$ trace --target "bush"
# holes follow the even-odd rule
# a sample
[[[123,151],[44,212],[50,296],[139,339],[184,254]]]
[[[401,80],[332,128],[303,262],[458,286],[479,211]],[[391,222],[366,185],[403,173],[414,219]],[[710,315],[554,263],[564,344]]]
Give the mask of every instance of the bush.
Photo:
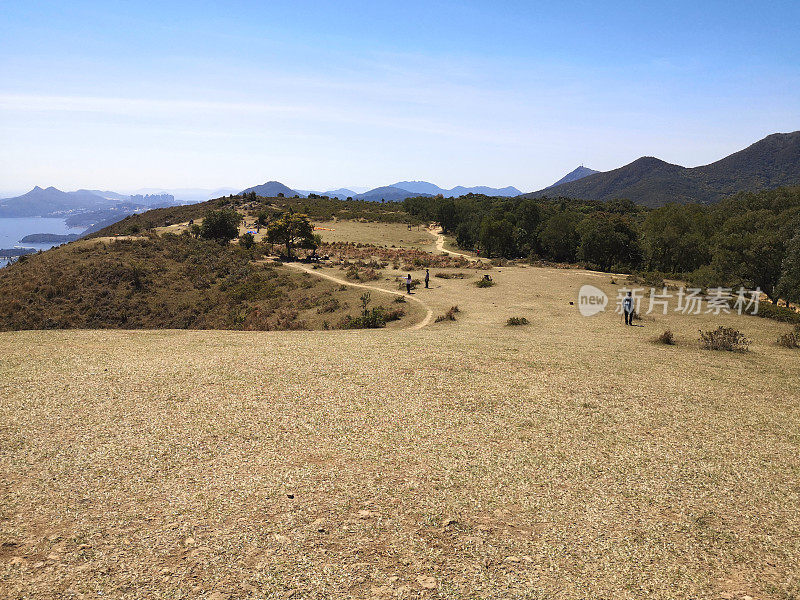
[[[786,333],[778,337],[776,343],[780,346],[787,348],[794,349],[800,348],[800,325],[796,325],[793,332]]]
[[[800,314],[790,308],[781,306],[766,302],[761,302],[758,307],[758,311],[755,316],[772,319],[781,322],[796,324],[800,324]]]
[[[461,279],[465,278],[465,273],[455,273],[441,272],[433,275],[438,278],[447,279]]]
[[[511,326],[521,326],[529,324],[529,321],[524,317],[511,317],[507,320],[506,325]]]
[[[222,244],[226,244],[231,240],[238,236],[238,226],[242,219],[241,215],[233,209],[223,209],[219,210],[212,210],[205,214],[200,230],[200,236],[205,239],[212,239],[217,241]]]
[[[443,315],[438,316],[435,320],[435,322],[452,321],[456,321],[456,314],[460,312],[459,308],[457,306],[453,306]]]
[[[494,281],[487,275],[486,275],[474,283],[478,288],[486,288],[491,287],[495,285]]]
[[[401,278],[398,287],[398,289],[403,290],[407,289],[406,288],[406,280],[405,278]],[[418,279],[412,279],[411,288],[413,290],[417,288],[420,284],[422,282]]]
[[[255,244],[255,240],[254,235],[248,232],[244,234],[239,237],[239,243],[243,248],[248,249],[252,248]]]
[[[403,317],[405,313],[402,308],[388,310],[382,306],[378,306],[357,317],[346,315],[340,324],[340,328],[345,329],[385,328],[387,322],[397,320]]]
[[[700,340],[705,349],[741,352],[747,351],[751,342],[739,331],[730,327],[719,326],[716,330],[704,331],[700,330]]]
[[[674,345],[675,343],[674,336],[671,330],[666,330],[656,338],[655,342],[667,345]]]

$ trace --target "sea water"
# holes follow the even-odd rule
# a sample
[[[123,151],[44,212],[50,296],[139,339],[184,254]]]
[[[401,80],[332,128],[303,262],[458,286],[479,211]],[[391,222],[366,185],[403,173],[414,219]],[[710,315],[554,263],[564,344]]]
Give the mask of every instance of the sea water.
[[[37,250],[46,250],[58,244],[50,243],[19,243],[21,239],[28,235],[37,233],[64,234],[80,234],[85,228],[68,228],[63,218],[24,217],[20,218],[0,218],[0,249],[17,248],[31,248]],[[8,261],[0,257],[0,267],[4,266]]]

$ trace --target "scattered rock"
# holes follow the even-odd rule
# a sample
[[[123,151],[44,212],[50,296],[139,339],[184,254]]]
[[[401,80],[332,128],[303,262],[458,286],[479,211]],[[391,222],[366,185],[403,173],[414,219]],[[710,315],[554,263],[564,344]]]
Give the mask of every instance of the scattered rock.
[[[311,523],[311,526],[318,532],[323,534],[326,530],[326,521],[322,518],[318,518]]]
[[[458,524],[458,523],[457,519],[453,518],[445,518],[442,524],[442,528],[445,528],[454,526]]]

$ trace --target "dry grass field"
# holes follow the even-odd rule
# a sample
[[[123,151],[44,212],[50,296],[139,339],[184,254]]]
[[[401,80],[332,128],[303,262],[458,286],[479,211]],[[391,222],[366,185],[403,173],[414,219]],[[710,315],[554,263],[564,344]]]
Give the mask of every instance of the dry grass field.
[[[616,296],[608,275],[572,270],[510,267],[491,270],[496,286],[476,289],[474,271],[459,279],[431,278],[432,288],[413,294],[438,316],[457,304],[457,318],[414,330],[251,332],[215,331],[29,331],[0,333],[0,596],[7,598],[436,598],[447,599],[742,598],[788,600],[800,595],[800,351],[776,347],[775,338],[789,327],[757,317],[645,315],[640,327],[625,327],[617,314],[581,317],[574,303],[580,286],[589,282]],[[750,353],[710,352],[699,347],[697,330],[732,324],[753,340]],[[657,345],[651,339],[669,327],[675,334],[675,346]],[[511,317],[527,317],[530,325],[509,328],[504,322]],[[376,286],[397,290],[389,270]],[[340,278],[341,269],[319,270]]]
[[[315,227],[324,228],[314,232],[322,236],[323,243],[346,242],[387,245],[386,246],[402,248],[414,248],[430,252],[434,251],[435,240],[427,231],[425,227],[417,225],[409,229],[408,225],[400,223],[365,223],[350,221],[329,221],[327,222],[314,222]]]

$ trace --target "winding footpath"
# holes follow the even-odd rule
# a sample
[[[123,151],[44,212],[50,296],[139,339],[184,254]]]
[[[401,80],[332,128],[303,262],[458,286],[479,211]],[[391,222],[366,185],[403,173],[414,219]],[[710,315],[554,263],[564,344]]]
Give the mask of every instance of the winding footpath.
[[[445,239],[440,227],[438,228],[430,227],[427,231],[437,238],[435,244],[436,250],[452,256],[461,257],[473,262],[484,262],[485,259],[477,258],[476,257],[443,248]]]
[[[415,296],[406,294],[398,291],[389,290],[376,286],[359,283],[355,283],[334,276],[326,273],[322,273],[313,269],[297,263],[282,263],[286,266],[350,287],[362,288],[374,291],[393,295],[403,297],[420,305],[426,312],[426,316],[419,322],[403,328],[405,330],[417,330],[421,329],[429,324],[433,317],[433,311],[427,304]]]

